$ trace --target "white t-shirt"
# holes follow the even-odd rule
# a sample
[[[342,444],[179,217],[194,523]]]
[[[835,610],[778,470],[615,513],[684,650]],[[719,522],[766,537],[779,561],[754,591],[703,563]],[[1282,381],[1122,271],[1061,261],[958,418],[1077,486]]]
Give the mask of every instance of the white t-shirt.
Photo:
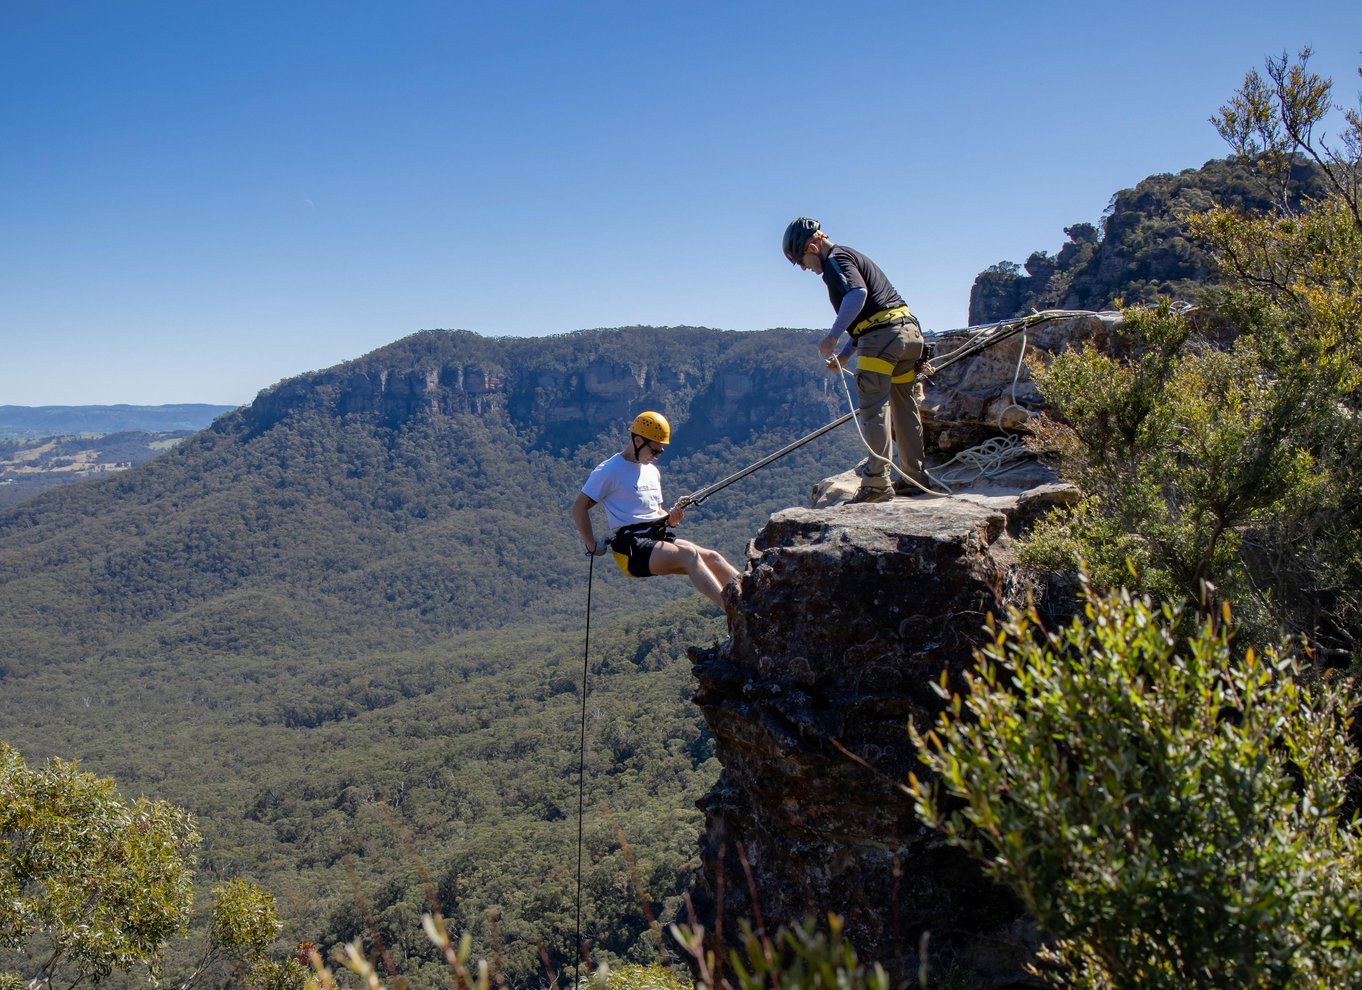
[[[582,492],[605,508],[608,524],[613,531],[628,525],[655,521],[667,515],[663,502],[660,474],[655,465],[628,461],[619,452],[595,467],[582,488]]]

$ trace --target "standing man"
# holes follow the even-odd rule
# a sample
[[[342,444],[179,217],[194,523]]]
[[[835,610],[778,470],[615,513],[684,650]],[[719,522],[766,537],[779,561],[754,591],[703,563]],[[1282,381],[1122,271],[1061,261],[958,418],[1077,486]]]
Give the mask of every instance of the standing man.
[[[830,241],[817,220],[801,217],[788,224],[783,240],[783,253],[791,263],[822,276],[836,317],[826,337],[819,343],[819,352],[832,369],[843,365],[853,350],[856,354],[855,377],[860,419],[871,454],[853,502],[874,502],[921,493],[929,483],[923,469],[924,445],[920,414],[914,392],[917,365],[925,350],[920,325],[881,269],[862,253]],[[891,434],[888,415],[891,411],[898,467],[909,478],[890,479]],[[838,342],[844,331],[850,337],[848,344],[834,357]]]
[[[596,467],[583,486],[571,510],[572,519],[589,553],[599,556],[611,549],[617,564],[625,574],[636,577],[678,573],[686,574],[696,588],[724,610],[722,591],[739,573],[720,553],[677,538],[667,527],[678,526],[683,517],[683,505],[664,510],[659,469],[654,465],[670,440],[670,427],[663,414],[646,410],[633,420],[629,439],[623,449]],[[612,535],[596,539],[588,511],[597,504],[603,504]]]

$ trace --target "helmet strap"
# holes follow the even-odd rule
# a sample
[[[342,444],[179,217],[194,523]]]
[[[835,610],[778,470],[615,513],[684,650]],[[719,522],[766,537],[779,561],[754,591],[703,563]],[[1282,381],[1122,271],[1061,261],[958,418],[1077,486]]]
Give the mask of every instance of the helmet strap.
[[[648,440],[638,434],[631,434],[631,438],[633,442],[634,461],[638,461],[641,450],[649,444]]]

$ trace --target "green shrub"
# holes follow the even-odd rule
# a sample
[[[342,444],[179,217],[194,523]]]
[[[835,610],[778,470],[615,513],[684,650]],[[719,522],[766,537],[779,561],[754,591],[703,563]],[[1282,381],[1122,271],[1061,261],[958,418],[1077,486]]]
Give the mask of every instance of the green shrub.
[[[1241,627],[1261,641],[1307,636],[1315,653],[1337,667],[1362,662],[1362,511],[1356,479],[1362,471],[1362,278],[1362,110],[1332,106],[1332,82],[1307,71],[1308,50],[1296,61],[1269,59],[1267,79],[1252,71],[1236,96],[1211,119],[1236,152],[1236,168],[1247,168],[1274,191],[1272,210],[1246,210],[1229,201],[1191,203],[1185,230],[1215,256],[1222,285],[1206,293],[1202,309],[1182,314],[1167,305],[1127,312],[1127,326],[1107,354],[1090,345],[1061,355],[1048,367],[1035,367],[1034,381],[1057,418],[1038,429],[1040,443],[1057,453],[1062,474],[1083,492],[1076,512],[1044,519],[1021,547],[1024,563],[1067,572],[1081,559],[1101,587],[1130,586],[1134,570],[1146,591],[1161,599],[1203,604],[1208,583],[1222,600],[1232,602]],[[1297,175],[1308,158],[1322,189],[1303,197]],[[1340,147],[1325,143],[1325,122],[1335,110],[1343,111]]]
[[[1339,683],[1304,682],[1296,660],[1276,653],[1233,655],[1228,621],[1190,623],[1173,607],[1157,608],[1124,592],[1089,598],[1083,615],[1058,632],[1043,634],[1034,612],[1014,611],[994,632],[964,693],[955,695],[932,731],[912,734],[935,781],[910,779],[920,818],[983,863],[987,873],[1012,889],[1054,941],[1045,956],[1060,969],[1046,973],[1057,985],[1110,988],[1333,987],[1362,985],[1362,865],[1354,824],[1340,819],[1343,783],[1358,757],[1346,738],[1352,697]]]

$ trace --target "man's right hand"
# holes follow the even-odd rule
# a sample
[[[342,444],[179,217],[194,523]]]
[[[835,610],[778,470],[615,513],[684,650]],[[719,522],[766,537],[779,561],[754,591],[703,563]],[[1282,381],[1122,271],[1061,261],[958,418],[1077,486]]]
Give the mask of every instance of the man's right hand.
[[[603,556],[610,550],[610,537],[603,536],[596,540],[593,550],[587,551],[595,556]]]

